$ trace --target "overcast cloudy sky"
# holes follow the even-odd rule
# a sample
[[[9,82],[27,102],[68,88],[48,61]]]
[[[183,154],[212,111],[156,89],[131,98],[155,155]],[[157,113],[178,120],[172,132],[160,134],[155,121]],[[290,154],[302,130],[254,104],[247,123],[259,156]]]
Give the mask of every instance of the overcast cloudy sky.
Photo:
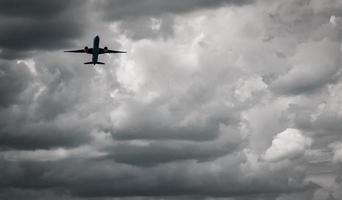
[[[99,200],[116,199],[139,200],[152,199],[305,200],[342,200],[342,194],[342,23],[342,0],[114,0],[0,0],[0,199],[19,200],[75,200],[92,199]],[[127,54],[102,55],[99,60],[108,64],[102,66],[82,65],[92,59],[89,55],[63,53],[63,50],[91,47],[93,38],[98,34],[101,38],[101,45],[117,50],[126,50]]]

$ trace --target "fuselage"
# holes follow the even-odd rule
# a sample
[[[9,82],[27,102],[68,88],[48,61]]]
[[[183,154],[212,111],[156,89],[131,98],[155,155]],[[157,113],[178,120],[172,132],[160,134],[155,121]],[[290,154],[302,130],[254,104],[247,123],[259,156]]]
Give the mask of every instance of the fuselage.
[[[93,44],[92,48],[88,48],[86,45],[83,49],[71,50],[67,50],[63,52],[78,53],[83,53],[92,54],[92,61],[90,62],[86,62],[83,64],[92,64],[94,65],[99,64],[103,65],[106,64],[102,62],[98,62],[98,58],[100,54],[113,54],[122,53],[126,53],[125,51],[121,51],[108,49],[108,47],[100,48],[100,37],[97,35],[96,35],[93,40]]]
[[[96,36],[93,41],[93,51],[92,58],[92,62],[97,62],[98,60],[99,50],[99,46],[100,40],[99,36]]]

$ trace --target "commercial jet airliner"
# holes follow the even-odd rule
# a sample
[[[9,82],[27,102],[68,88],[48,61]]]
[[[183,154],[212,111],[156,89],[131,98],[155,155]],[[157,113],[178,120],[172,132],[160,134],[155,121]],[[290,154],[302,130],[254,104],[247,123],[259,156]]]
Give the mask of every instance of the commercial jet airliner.
[[[99,47],[100,39],[100,37],[98,36],[96,36],[93,41],[93,48],[89,48],[86,46],[85,45],[84,49],[75,50],[71,50],[65,51],[63,52],[79,53],[83,53],[92,54],[92,60],[93,61],[84,63],[85,64],[94,64],[92,65],[100,64],[104,64],[106,63],[98,62],[98,57],[100,54],[111,53],[127,53],[123,51],[111,50],[106,47],[102,48]]]

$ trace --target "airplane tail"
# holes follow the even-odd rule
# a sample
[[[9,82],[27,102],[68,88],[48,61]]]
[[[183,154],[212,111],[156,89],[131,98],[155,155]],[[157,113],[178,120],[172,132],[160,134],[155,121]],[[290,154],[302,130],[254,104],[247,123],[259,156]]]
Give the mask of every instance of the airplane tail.
[[[104,65],[106,63],[98,62],[87,62],[83,64],[93,64],[94,65],[99,64]]]

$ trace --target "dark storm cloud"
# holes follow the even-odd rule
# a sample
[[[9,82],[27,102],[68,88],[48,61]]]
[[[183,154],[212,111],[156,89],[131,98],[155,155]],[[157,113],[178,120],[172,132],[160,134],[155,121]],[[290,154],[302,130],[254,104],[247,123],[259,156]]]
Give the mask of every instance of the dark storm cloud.
[[[341,77],[340,16],[330,21],[331,8],[341,8],[330,1],[290,1],[259,0],[255,6],[251,1],[225,0],[171,1],[153,0],[79,1],[7,1],[0,1],[0,25],[4,27],[0,35],[0,57],[14,59],[0,62],[0,199],[87,199],[102,200],[110,198],[155,199],[173,198],[214,199],[218,197],[237,199],[295,199],[328,200],[317,195],[320,189],[337,199],[341,196],[340,170],[312,176],[312,168],[319,167],[325,172],[329,170],[321,161],[334,168],[342,163],[341,126]],[[102,44],[119,43],[130,53],[123,55],[101,56],[100,61],[107,62],[105,66],[84,66],[82,61],[90,59],[88,55],[65,54],[61,51],[47,51],[69,46],[84,34],[88,36],[100,32]],[[321,159],[319,153],[330,151],[331,157]],[[291,198],[306,192],[306,198]],[[82,46],[90,42],[88,37]],[[14,60],[26,57],[21,61]]]
[[[132,17],[147,16],[158,16],[163,14],[172,13],[183,13],[191,11],[198,9],[213,8],[228,4],[242,5],[254,1],[252,0],[185,0],[187,1],[181,0],[168,1],[158,0],[143,0],[139,1],[131,0],[113,0],[115,1],[107,0],[103,0],[95,3],[98,4],[98,8],[105,10],[105,19],[111,19],[118,20]]]
[[[75,3],[80,3],[80,1],[71,1],[63,0],[59,1],[43,0],[29,0],[25,1],[15,0],[2,0],[0,3],[0,16],[20,17],[37,18],[42,19],[40,18],[47,17],[53,17],[60,14],[66,9],[71,6],[75,6]]]
[[[0,48],[1,50],[0,57],[8,59],[22,58],[31,55],[32,51],[39,50],[53,50],[72,45],[73,41],[81,36],[85,27],[84,6],[88,1],[68,1],[64,0],[60,1],[41,1],[43,0],[13,1],[5,0],[0,2],[0,25],[2,28],[0,35]]]
[[[205,110],[200,111],[200,106],[204,104],[192,104],[183,99],[182,98],[180,105],[176,105],[183,109],[196,110],[200,112],[215,113],[215,116],[206,117],[202,119],[195,119],[193,121],[180,125],[182,118],[189,117],[187,116],[188,112],[182,113],[177,113],[179,108],[173,108],[174,105],[165,103],[160,105],[145,105],[138,103],[129,103],[128,106],[126,119],[128,123],[123,123],[121,127],[113,128],[110,130],[112,137],[116,140],[152,139],[155,140],[172,140],[195,141],[200,142],[216,140],[220,134],[220,129],[223,124],[236,124],[239,114],[233,109],[231,109],[222,104],[218,104]],[[155,112],[155,108],[167,107],[170,110],[170,114],[166,114],[162,112]],[[187,98],[197,98],[192,94],[188,94]],[[169,121],[174,121],[175,125],[171,125]],[[220,108],[223,110],[215,110]],[[201,117],[199,113],[197,117]],[[150,116],[147,118],[143,116]]]
[[[66,46],[74,39],[80,36],[82,28],[80,26],[76,21],[64,19],[42,20],[23,19],[10,21],[6,20],[0,19],[0,26],[5,28],[0,34],[0,44],[2,49],[6,54],[6,51],[18,51],[19,53],[22,51],[37,50],[48,49],[46,50],[56,49],[61,47]]]
[[[0,187],[3,188],[9,187],[26,188],[34,188],[49,187],[51,184],[49,180],[47,181],[41,177],[48,171],[52,164],[48,162],[39,162],[41,163],[35,162],[9,162],[1,159],[0,169],[5,173],[1,173],[0,178],[1,176]]]
[[[228,169],[216,173],[210,168],[211,164],[206,162],[202,165],[192,162],[186,162],[180,163],[176,166],[168,164],[147,168],[138,168],[127,165],[119,164],[108,160],[95,162],[78,159],[68,159],[52,162],[38,162],[8,161],[1,159],[0,168],[3,173],[0,176],[0,189],[5,191],[12,188],[21,189],[49,189],[56,192],[61,191],[61,195],[66,194],[71,194],[75,196],[87,198],[92,197],[109,197],[138,196],[184,196],[188,195],[192,196],[205,197],[209,196],[216,197],[248,196],[257,195],[261,192],[265,194],[284,193],[298,191],[302,191],[317,187],[311,183],[298,183],[298,185],[289,186],[284,184],[288,180],[280,173],[271,175],[263,180],[238,180],[234,173],[238,173],[236,159],[242,158],[232,158],[231,163],[224,166]],[[287,170],[283,169],[282,173],[287,173]],[[169,176],[172,174],[177,174],[177,176]]]
[[[21,124],[20,127],[0,127],[0,144],[3,148],[28,149],[34,150],[37,149],[47,149],[59,147],[66,147],[68,148],[78,146],[85,143],[89,142],[90,138],[88,134],[89,131],[84,128],[72,127],[61,127],[57,126],[52,123],[45,122],[44,124]],[[6,116],[2,116],[3,119]]]
[[[8,106],[12,104],[18,103],[20,100],[20,94],[26,89],[27,85],[31,83],[33,79],[33,78],[29,70],[24,63],[16,64],[12,62],[1,62],[0,65],[0,92],[1,96],[0,101],[0,108],[3,108]]]
[[[0,146],[3,148],[18,149],[47,149],[59,147],[75,147],[90,141],[91,123],[89,123],[90,119],[81,118],[68,111],[78,104],[80,99],[78,98],[82,91],[76,87],[83,83],[73,83],[76,78],[76,72],[71,68],[53,64],[53,58],[50,58],[50,66],[46,67],[41,61],[36,63],[43,68],[31,66],[39,72],[32,72],[26,64],[22,62],[18,63],[14,61],[3,61],[0,66],[0,93],[1,97],[0,106],[2,109],[0,111]],[[63,118],[68,118],[67,122]],[[39,76],[34,73],[39,73]]]
[[[231,153],[235,151],[239,145],[237,141],[220,141],[224,139],[218,139],[217,141],[209,142],[197,142],[175,141],[165,141],[149,142],[146,144],[139,145],[129,144],[122,143],[108,149],[109,155],[105,158],[113,158],[117,162],[126,163],[134,165],[150,166],[162,163],[173,162],[183,160],[195,160],[201,162],[207,161],[214,160],[218,157]]]
[[[116,130],[112,131],[113,138],[120,140],[143,139],[172,139],[201,141],[205,141],[215,139],[218,135],[218,125],[205,124],[209,126],[191,126],[187,127],[173,128],[165,126],[166,127],[151,126],[151,124],[142,124],[135,127],[133,127],[121,130]]]

